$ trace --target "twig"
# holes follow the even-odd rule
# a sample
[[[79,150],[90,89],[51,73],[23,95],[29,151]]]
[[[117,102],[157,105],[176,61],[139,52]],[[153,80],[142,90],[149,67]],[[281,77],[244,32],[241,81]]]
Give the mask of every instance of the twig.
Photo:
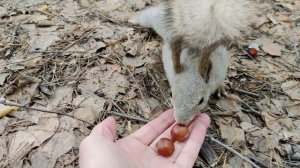
[[[291,35],[292,44],[296,53],[296,54],[298,58],[297,62],[300,63],[300,57],[299,50],[298,52],[296,41],[294,33],[293,35]]]
[[[118,53],[116,52],[114,52],[118,55],[116,55],[118,59],[118,61],[122,66],[123,64],[123,68],[124,66],[128,72],[133,79],[136,84],[139,85],[139,84],[133,74],[132,74],[130,70],[127,66],[122,63]],[[143,93],[140,87],[138,87],[138,89],[140,93],[141,96],[146,103],[147,107],[151,110],[149,102],[148,102]]]
[[[62,49],[64,51],[70,48],[77,43],[86,37],[93,33],[96,29],[97,28],[93,28],[89,30],[89,32],[83,35],[82,36],[82,37],[77,40],[76,40],[68,45]],[[42,66],[44,69],[44,75],[46,75],[45,65],[49,62],[54,58],[60,54],[58,53],[52,53],[55,55],[51,56],[51,58],[44,62]]]
[[[152,73],[148,71],[149,76],[150,76],[159,89],[159,90],[161,94],[165,100],[166,103],[167,101],[168,106],[171,107],[172,107],[171,103],[169,102],[162,90],[160,85],[158,83],[154,76],[151,74]]]
[[[244,94],[246,94],[250,96],[256,97],[260,97],[260,95],[255,93],[243,90],[235,89],[234,90],[234,91]]]
[[[34,53],[87,53],[87,51],[60,51],[56,50],[52,51],[48,50],[38,50],[36,51],[31,51]]]
[[[257,168],[261,168],[258,165],[253,162],[248,158],[244,156],[234,149],[225,144],[220,141],[209,135],[206,135],[206,137],[210,139],[212,141],[218,144],[228,150],[236,155],[250,164],[254,167]]]
[[[99,11],[98,10],[96,14],[101,15],[99,16],[107,20],[112,23],[119,25],[119,26],[123,26],[123,25],[119,23],[111,18],[110,18],[107,16],[106,16]]]
[[[243,103],[241,104],[245,106],[249,109],[246,111],[252,113],[257,116],[261,116],[261,113],[260,112],[256,110],[248,104],[242,100],[240,98],[239,102],[240,100],[240,103]]]
[[[250,55],[242,46],[238,45],[238,47],[241,51],[242,49],[243,54],[245,54],[246,55],[254,61],[257,62],[257,60]]]
[[[287,165],[291,166],[300,167],[300,162],[298,161],[291,162],[285,161],[284,161]]]
[[[20,104],[13,103],[4,99],[0,99],[0,104],[1,104],[9,106],[13,106],[22,108],[26,109],[39,111],[42,112],[55,114],[60,115],[66,116],[80,121],[84,123],[88,124],[92,126],[96,126],[95,125],[83,120],[79,118],[75,118],[74,116],[67,114],[55,111],[46,110],[37,108],[27,107],[23,105],[18,105]]]
[[[12,43],[10,45],[9,49],[6,51],[5,56],[5,57],[9,57],[13,55],[14,50],[18,47],[16,46],[17,42],[17,36],[18,38],[17,33],[18,29],[19,31],[20,25],[21,24],[19,24],[15,25],[15,26],[11,35],[10,35],[12,39]]]
[[[115,107],[123,113],[125,113],[123,114],[115,112],[108,112],[106,113],[115,115],[129,119],[131,119],[139,121],[146,123],[150,122],[149,121],[149,120],[141,118],[131,116],[127,115],[126,116],[126,112],[113,101],[110,101]]]
[[[104,57],[102,58],[108,59],[112,61],[114,61],[119,64],[126,68],[126,69],[130,75],[133,79],[136,84],[136,85],[140,85],[139,84],[132,73],[131,72],[129,68],[125,65],[123,64],[120,57],[119,58],[119,53],[118,53],[114,51],[111,51],[118,55],[115,56],[119,59],[118,60],[108,57]],[[136,89],[138,89],[141,96],[146,103],[147,107],[151,110],[149,102],[148,102],[143,93],[141,89],[139,87]],[[100,55],[99,55],[100,57],[102,56]]]
[[[109,114],[118,116],[128,119],[130,119],[138,121],[145,123],[148,123],[149,121],[149,120],[137,117],[130,116],[125,114],[114,112],[110,111],[112,112],[107,112],[107,114]]]
[[[85,34],[80,38],[77,40],[76,40],[67,46],[63,48],[65,49],[62,50],[66,50],[70,48],[78,42],[80,41],[91,34],[96,30],[96,28],[92,28],[89,32]]]

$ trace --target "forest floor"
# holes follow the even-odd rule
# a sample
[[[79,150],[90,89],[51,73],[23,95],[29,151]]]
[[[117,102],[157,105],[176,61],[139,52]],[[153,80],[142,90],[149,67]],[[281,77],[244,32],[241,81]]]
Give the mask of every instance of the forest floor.
[[[170,88],[163,70],[161,59],[161,49],[162,39],[151,30],[131,25],[124,21],[133,13],[158,3],[160,0],[111,0],[107,1],[79,0],[9,0],[0,2],[0,96],[27,107],[59,112],[55,114],[26,108],[18,108],[13,112],[0,118],[0,167],[12,167],[16,168],[27,167],[78,167],[78,147],[83,138],[89,134],[92,127],[89,123],[95,124],[113,114],[118,123],[118,138],[125,137],[145,124],[145,119],[150,120],[172,107],[170,101]],[[259,4],[265,14],[257,20],[256,29],[252,32],[248,32],[246,38],[229,47],[232,58],[226,81],[228,92],[240,97],[245,103],[241,104],[224,98],[211,102],[208,113],[213,120],[208,133],[263,167],[300,167],[300,51],[299,47],[300,37],[300,0],[266,0]],[[218,153],[219,159],[217,167],[252,167],[238,157],[217,144],[209,142]],[[209,167],[200,155],[194,167]],[[248,47],[257,49],[258,53],[255,57],[247,54]],[[253,110],[259,113],[254,115]]]

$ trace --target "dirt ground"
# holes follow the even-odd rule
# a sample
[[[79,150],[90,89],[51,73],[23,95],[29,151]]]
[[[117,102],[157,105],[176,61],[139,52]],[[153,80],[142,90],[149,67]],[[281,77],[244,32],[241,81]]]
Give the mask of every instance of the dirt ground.
[[[2,98],[30,108],[15,108],[14,111],[0,118],[0,167],[37,167],[41,168],[62,167],[78,167],[78,148],[82,139],[90,133],[92,126],[88,123],[97,124],[111,114],[118,120],[118,138],[122,138],[144,125],[146,120],[151,120],[170,107],[170,88],[164,73],[161,58],[161,49],[162,39],[151,30],[126,23],[126,19],[133,13],[160,2],[159,0],[55,0],[51,1],[41,0],[14,0],[8,1],[0,0],[0,94]],[[261,0],[259,5],[265,14],[258,19],[254,30],[246,33],[245,39],[234,43],[229,47],[232,58],[226,82],[228,92],[242,98],[242,103],[222,98],[210,102],[208,113],[213,121],[208,133],[255,162],[262,167],[300,167],[300,51],[299,47],[300,37],[300,0]],[[235,168],[252,166],[217,144],[210,142],[220,158],[217,167]],[[200,155],[194,167],[209,167]],[[256,56],[248,54],[249,48],[254,48],[259,52]],[[55,112],[54,113],[42,112],[33,108]]]

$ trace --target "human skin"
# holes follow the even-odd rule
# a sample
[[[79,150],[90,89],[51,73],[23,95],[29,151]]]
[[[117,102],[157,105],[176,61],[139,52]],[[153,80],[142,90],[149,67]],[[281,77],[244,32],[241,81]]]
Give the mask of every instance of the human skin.
[[[196,117],[189,126],[190,134],[189,138],[183,142],[175,142],[175,150],[172,156],[168,157],[163,157],[157,154],[155,147],[156,142],[162,137],[171,138],[170,131],[175,123],[173,115],[173,110],[168,110],[157,118],[148,123],[132,134],[124,138],[115,141],[117,134],[117,127],[115,119],[113,117],[109,117],[94,127],[89,136],[86,137],[80,144],[79,158],[80,168],[99,168],[103,167],[108,168],[155,168],[159,167],[170,168],[192,168],[196,160],[205,137],[206,131],[210,124],[210,119],[207,114],[203,113]]]

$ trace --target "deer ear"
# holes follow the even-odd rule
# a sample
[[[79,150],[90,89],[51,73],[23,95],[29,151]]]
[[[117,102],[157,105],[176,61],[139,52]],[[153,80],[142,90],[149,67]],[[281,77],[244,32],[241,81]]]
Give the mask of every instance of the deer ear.
[[[198,61],[200,61],[199,66],[199,72],[201,76],[204,80],[207,84],[209,80],[209,76],[212,68],[212,63],[209,57],[210,56],[204,55],[203,55],[201,59]]]

